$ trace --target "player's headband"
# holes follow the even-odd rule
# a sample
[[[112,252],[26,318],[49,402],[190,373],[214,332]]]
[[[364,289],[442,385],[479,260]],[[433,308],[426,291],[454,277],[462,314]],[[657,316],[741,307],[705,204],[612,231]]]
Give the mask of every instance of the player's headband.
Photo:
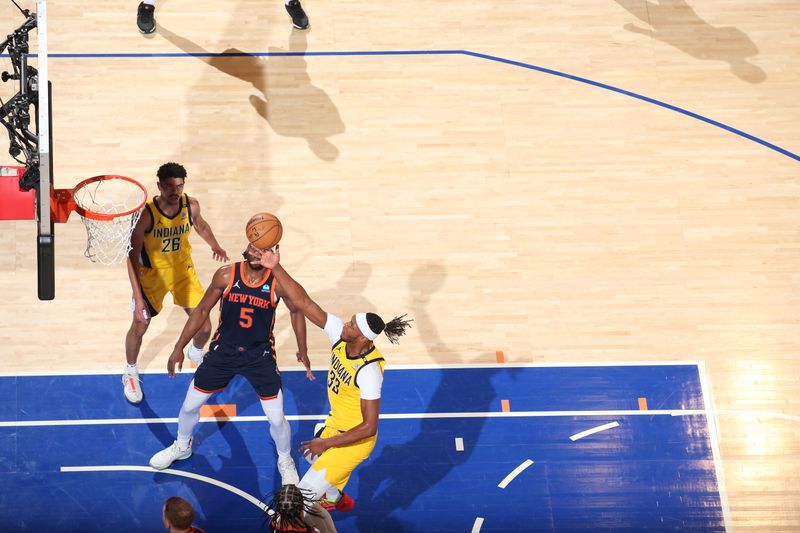
[[[366,313],[357,313],[356,316],[356,322],[361,332],[367,339],[371,341],[375,339],[379,334],[372,331],[369,325],[367,320]]]

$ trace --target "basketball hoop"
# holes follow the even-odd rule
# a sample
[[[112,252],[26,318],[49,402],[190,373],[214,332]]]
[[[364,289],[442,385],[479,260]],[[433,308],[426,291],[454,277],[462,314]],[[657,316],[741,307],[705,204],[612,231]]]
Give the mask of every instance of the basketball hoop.
[[[87,231],[87,245],[84,255],[92,261],[107,265],[125,262],[131,247],[131,236],[147,198],[146,188],[132,178],[116,175],[101,175],[84,180],[71,189],[53,189],[51,200],[51,210],[53,221],[59,223],[66,223],[72,211],[76,212],[82,219]]]

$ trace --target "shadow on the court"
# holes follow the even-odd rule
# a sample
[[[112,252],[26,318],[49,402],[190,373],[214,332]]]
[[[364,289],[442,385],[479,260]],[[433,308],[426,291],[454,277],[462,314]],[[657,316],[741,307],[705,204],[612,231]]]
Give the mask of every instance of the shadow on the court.
[[[163,448],[165,448],[173,443],[175,436],[173,432],[165,423],[158,423],[153,422],[146,424],[150,431]],[[159,418],[159,416],[152,408],[149,404],[147,396],[145,395],[142,401],[136,405],[141,411],[142,418],[151,419]],[[155,453],[160,450],[154,450],[153,453]]]
[[[370,263],[363,261],[354,261],[343,273],[333,288],[313,292],[312,297],[324,310],[338,316],[346,322],[350,319],[352,315],[361,312],[374,312],[382,316],[390,314],[392,310],[377,308],[364,294],[372,274],[373,268]],[[325,338],[324,333],[309,322],[309,335],[320,335]],[[327,364],[330,354],[326,352],[320,355],[318,362]],[[383,316],[387,320],[392,317]]]
[[[757,56],[759,51],[754,42],[740,29],[728,26],[716,27],[703,20],[685,0],[613,0],[644,23],[647,27],[642,27],[635,24],[626,24],[625,29],[634,33],[642,34],[675,47],[696,59],[722,61],[728,63],[732,72],[741,79],[750,83],[762,83],[768,77],[762,68],[748,61],[748,58]]]
[[[184,309],[171,304],[169,294],[165,299],[165,305],[159,314],[151,319],[151,323],[143,338],[138,361],[139,369],[156,370],[166,370],[169,354],[160,359],[156,359],[159,353],[166,348],[170,352],[188,318],[187,314]],[[153,330],[159,327],[157,323],[166,323],[161,332],[154,334]],[[146,395],[147,379],[145,375],[143,384],[143,388]],[[188,358],[183,364],[188,367]]]
[[[258,94],[249,96],[249,103],[278,135],[305,139],[310,149],[320,160],[332,161],[338,158],[339,150],[328,138],[346,131],[337,108],[327,93],[312,83],[307,70],[307,63],[304,54],[307,49],[307,31],[292,29],[289,38],[288,52],[295,55],[272,55],[264,57],[249,54],[236,48],[228,48],[221,53],[209,56],[196,56],[201,60],[223,73],[251,84]],[[211,54],[197,44],[184,37],[178,35],[159,25],[156,31],[175,46],[190,54]],[[287,53],[283,48],[270,48],[270,54]]]
[[[377,458],[373,458],[356,470],[359,479],[357,508],[362,510],[357,514],[358,532],[414,531],[413,525],[400,520],[398,511],[406,510],[418,498],[442,480],[456,467],[468,461],[484,425],[485,418],[476,418],[459,433],[465,444],[465,450],[453,456],[453,461],[424,461],[429,455],[426,451],[442,442],[452,442],[452,434],[443,429],[438,419],[422,417],[418,434],[406,443],[386,445]],[[446,269],[437,262],[419,266],[412,274],[408,283],[411,300],[408,315],[414,319],[413,325],[422,337],[432,359],[438,358],[449,363],[460,360],[459,354],[452,352],[440,337],[436,328],[436,320],[428,314],[427,307],[431,297],[444,286],[447,274]],[[426,410],[427,414],[453,411],[453,398],[460,394],[469,394],[471,407],[476,411],[490,411],[498,396],[492,378],[504,368],[498,365],[496,369],[486,368],[474,373],[468,390],[454,390],[455,382],[448,382],[443,372]]]

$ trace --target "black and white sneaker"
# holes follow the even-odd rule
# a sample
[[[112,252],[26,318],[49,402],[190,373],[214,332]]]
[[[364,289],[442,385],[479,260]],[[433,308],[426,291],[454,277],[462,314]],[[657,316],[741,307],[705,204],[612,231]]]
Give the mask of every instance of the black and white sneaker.
[[[154,17],[155,6],[142,2],[138,5],[137,16],[137,24],[139,31],[143,34],[149,34],[154,32],[156,28]]]
[[[307,29],[309,25],[308,18],[301,5],[299,0],[291,0],[285,7],[292,20],[293,26],[298,29]]]

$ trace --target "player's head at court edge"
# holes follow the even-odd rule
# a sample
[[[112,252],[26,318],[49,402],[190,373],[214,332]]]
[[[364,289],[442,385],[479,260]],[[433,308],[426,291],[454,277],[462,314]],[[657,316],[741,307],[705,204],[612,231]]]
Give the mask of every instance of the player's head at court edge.
[[[336,529],[329,513],[318,502],[314,500],[308,492],[293,484],[286,484],[274,493],[266,507],[265,522],[270,533],[292,532],[323,533],[336,533]]]
[[[205,533],[204,530],[192,525],[196,515],[193,506],[186,500],[176,496],[172,496],[165,501],[162,510],[162,520],[164,528],[171,533]]]

